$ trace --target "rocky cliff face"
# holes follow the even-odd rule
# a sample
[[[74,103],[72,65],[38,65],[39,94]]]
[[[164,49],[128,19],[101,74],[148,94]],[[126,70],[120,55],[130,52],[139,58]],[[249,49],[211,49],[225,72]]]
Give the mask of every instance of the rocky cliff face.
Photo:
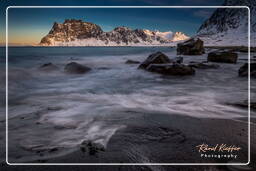
[[[92,23],[84,22],[80,20],[73,20],[75,19],[68,20],[67,18],[63,24],[59,23],[54,23],[52,28],[48,34],[47,36],[43,37],[40,43],[42,45],[52,45],[56,42],[66,42],[73,41],[77,39],[84,39],[94,37],[98,37],[103,32],[101,28],[97,25]]]
[[[198,36],[207,42],[213,45],[248,45],[248,8],[220,8],[216,9],[209,19],[206,20],[201,26],[198,31]],[[252,44],[256,43],[252,41],[256,39],[256,19],[255,21],[256,13],[256,1],[252,0],[225,0],[223,6],[249,6],[251,13],[251,36]]]
[[[172,32],[164,32],[154,31],[139,29],[135,29],[133,30],[127,27],[118,27],[113,30],[109,32],[103,32],[101,28],[98,25],[80,20],[70,19],[72,20],[65,20],[64,24],[55,22],[52,28],[48,34],[41,39],[40,45],[45,46],[112,46],[143,45],[162,45],[167,44],[174,41],[178,41],[190,38],[183,33],[179,32],[173,34]]]

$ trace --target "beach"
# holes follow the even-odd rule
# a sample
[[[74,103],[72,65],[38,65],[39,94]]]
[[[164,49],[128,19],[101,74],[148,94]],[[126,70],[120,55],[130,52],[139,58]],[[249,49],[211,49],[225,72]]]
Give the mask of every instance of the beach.
[[[142,62],[152,53],[161,51],[171,58],[176,57],[176,48],[166,47],[44,47],[9,48],[9,75],[8,144],[8,162],[13,163],[162,163],[225,163],[229,162],[248,163],[248,108],[235,105],[248,99],[248,79],[244,77],[238,77],[238,70],[246,61],[248,57],[247,53],[238,52],[238,64],[230,64],[220,63],[218,69],[196,69],[195,75],[187,76],[166,76],[137,69],[139,64],[126,64],[127,59]],[[239,151],[233,153],[237,158],[228,158],[202,157],[196,146],[207,143],[210,147],[219,144],[234,145],[240,147]],[[67,74],[62,70],[68,62],[76,62],[92,68],[89,72],[82,75]],[[192,61],[201,62],[207,60],[207,54],[195,56],[183,56],[184,64]],[[5,135],[4,98],[1,102],[1,140]],[[40,66],[50,62],[54,64],[59,68],[54,71],[40,71]],[[146,170],[166,170],[168,166],[136,166]],[[251,110],[251,132],[255,131],[255,111]],[[255,82],[251,79],[251,99],[255,99]],[[112,167],[108,170],[130,170],[127,166]],[[251,144],[251,157],[255,159],[255,145]],[[1,82],[1,94],[5,94],[5,86]],[[205,169],[224,169],[215,167],[210,168],[206,166]],[[4,63],[1,62],[1,70],[4,71]],[[208,48],[207,53],[211,52],[215,48]]]

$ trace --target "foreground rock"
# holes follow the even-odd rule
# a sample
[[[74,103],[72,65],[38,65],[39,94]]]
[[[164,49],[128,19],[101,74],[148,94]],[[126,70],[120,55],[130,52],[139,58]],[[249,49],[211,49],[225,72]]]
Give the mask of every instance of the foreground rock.
[[[179,64],[183,63],[183,57],[175,57],[173,60],[173,62],[179,63]]]
[[[68,63],[65,67],[65,69],[64,67],[65,72],[72,74],[82,74],[87,72],[91,70],[92,69],[88,67],[77,63],[75,62],[70,62],[72,63]]]
[[[195,70],[191,67],[186,65],[175,63],[171,64],[153,64],[149,65],[146,69],[147,71],[159,73],[165,75],[175,75],[180,76],[189,75],[193,75],[195,74]]]
[[[239,76],[243,77],[247,77],[248,75],[248,63],[246,63],[242,66],[241,66],[238,72]],[[251,63],[250,66],[250,76],[254,78],[256,78],[256,63]]]
[[[128,60],[124,63],[129,64],[139,64],[141,62],[139,61],[132,60]]]
[[[213,62],[228,63],[234,63],[234,65],[237,61],[238,56],[237,53],[226,51],[222,52],[216,51],[217,52],[212,52],[208,54],[208,61]]]
[[[101,151],[105,151],[105,150],[104,146],[98,143],[95,143],[91,141],[83,141],[80,146],[81,151],[84,152],[88,152],[89,155],[94,155]]]
[[[190,67],[200,69],[215,69],[219,68],[219,65],[215,64],[211,64],[203,62],[190,62],[189,65]]]
[[[154,53],[150,55],[149,56],[142,64],[140,64],[138,68],[141,69],[145,69],[151,64],[166,64],[171,62],[171,60],[164,54],[160,52],[155,52],[157,53]]]
[[[59,69],[57,66],[51,63],[48,63],[41,65],[39,69],[43,71],[55,71]]]
[[[199,39],[192,39],[194,38],[190,39],[182,43],[177,44],[177,54],[180,55],[202,55],[204,53],[204,49],[203,42],[202,40],[198,38]]]

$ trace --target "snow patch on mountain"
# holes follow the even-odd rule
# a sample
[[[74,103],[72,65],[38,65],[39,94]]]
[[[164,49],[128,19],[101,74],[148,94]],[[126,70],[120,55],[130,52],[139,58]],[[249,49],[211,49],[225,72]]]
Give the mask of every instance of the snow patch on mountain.
[[[118,43],[113,41],[109,41],[107,44],[106,41],[97,39],[95,38],[88,38],[86,39],[77,39],[73,41],[67,42],[59,42],[55,41],[51,46],[176,46],[177,42],[172,42],[159,44],[159,41],[146,42],[140,39],[137,39],[140,41],[136,43],[132,42],[127,45],[127,43],[121,42]]]
[[[203,40],[205,45],[212,46],[248,46],[248,8],[220,8],[215,10],[211,17],[204,22],[199,29],[196,36]],[[251,13],[251,46],[256,46],[256,19],[255,21],[256,13],[256,1],[246,0],[226,0],[222,6],[249,6]]]
[[[181,41],[189,39],[191,37],[189,37],[183,33],[181,32],[175,32],[172,37],[172,41],[176,42],[177,41]]]

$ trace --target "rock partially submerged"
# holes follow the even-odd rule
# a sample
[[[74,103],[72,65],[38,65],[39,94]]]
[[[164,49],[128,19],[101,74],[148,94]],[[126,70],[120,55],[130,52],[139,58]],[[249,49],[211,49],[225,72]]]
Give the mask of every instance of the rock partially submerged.
[[[197,39],[191,38],[193,39],[190,39],[182,43],[178,43],[177,46],[177,54],[180,55],[202,55],[204,52],[204,45],[203,47],[204,42],[202,40],[198,38]]]
[[[41,65],[39,69],[43,71],[55,71],[59,69],[59,67],[54,64],[53,65],[50,61],[50,63],[46,63],[42,65]]]
[[[105,151],[105,150],[104,146],[98,143],[95,143],[91,141],[87,140],[85,141],[83,141],[80,146],[80,148],[82,152],[88,152],[89,155],[94,155],[101,151]]]
[[[183,57],[175,57],[173,60],[173,62],[179,63],[179,64],[183,63]]]
[[[243,77],[247,77],[248,75],[248,63],[246,63],[242,66],[241,66],[238,72],[239,76]],[[250,66],[250,76],[254,78],[256,78],[256,63],[251,63]]]
[[[124,63],[129,64],[139,64],[141,62],[139,61],[132,60],[128,60]]]
[[[141,69],[145,69],[146,71],[158,73],[165,75],[180,75],[178,76],[187,75],[193,75],[195,74],[195,70],[191,67],[180,63],[184,62],[182,57],[177,57],[172,60],[170,59],[164,54],[160,52],[158,52],[150,55],[149,56],[138,68]]]
[[[140,64],[138,68],[141,69],[145,69],[151,64],[166,64],[171,62],[171,60],[167,57],[169,56],[167,56],[161,52],[157,52],[155,53],[154,53],[150,55],[149,56],[144,62]]]
[[[159,73],[165,75],[175,75],[180,76],[189,75],[193,75],[195,74],[195,70],[191,67],[186,65],[175,63],[171,63],[173,64],[150,64],[146,69],[147,71]]]
[[[211,64],[204,62],[190,62],[189,65],[190,67],[200,69],[215,69],[219,68],[219,65],[215,64]]]
[[[208,55],[208,61],[213,62],[228,63],[234,63],[234,65],[237,61],[238,56],[237,53],[232,52],[228,51],[216,51],[214,52],[210,52]]]
[[[75,62],[70,62],[72,63],[68,63],[65,67],[65,69],[64,67],[65,72],[72,74],[82,74],[87,72],[91,70],[92,69],[88,67],[77,63]]]

